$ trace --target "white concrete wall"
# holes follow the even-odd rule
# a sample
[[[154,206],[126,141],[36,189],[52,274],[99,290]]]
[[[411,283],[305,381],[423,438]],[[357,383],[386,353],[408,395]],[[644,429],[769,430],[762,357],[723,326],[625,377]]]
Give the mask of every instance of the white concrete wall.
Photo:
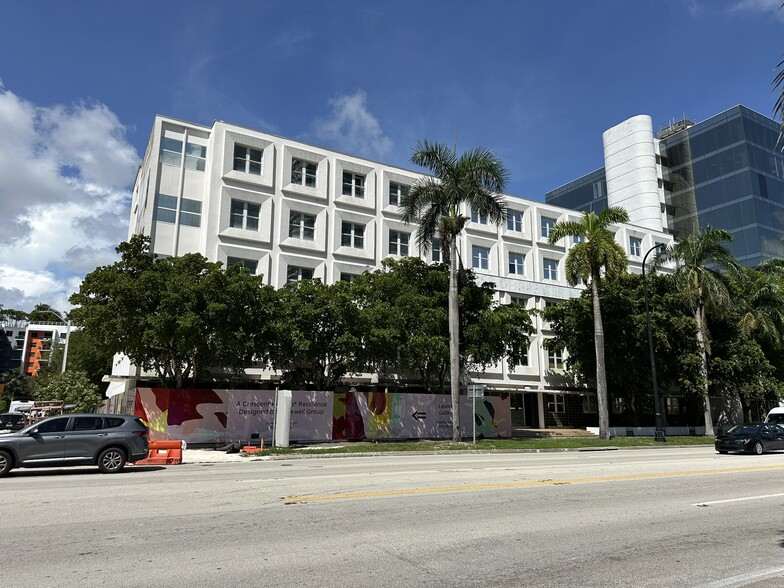
[[[647,115],[637,115],[604,132],[603,137],[606,180],[607,184],[608,206],[625,208],[630,215],[630,224],[656,231],[663,230],[661,207],[662,195],[658,183],[655,142],[651,117]]]

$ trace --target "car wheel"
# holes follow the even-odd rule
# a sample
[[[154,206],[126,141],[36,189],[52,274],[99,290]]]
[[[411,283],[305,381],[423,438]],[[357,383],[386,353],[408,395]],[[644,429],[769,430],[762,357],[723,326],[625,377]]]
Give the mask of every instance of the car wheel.
[[[104,450],[100,453],[97,462],[99,469],[102,473],[117,473],[122,470],[126,462],[126,453],[121,449],[112,447]]]
[[[753,445],[752,450],[756,455],[761,455],[763,454],[765,450],[763,445],[762,442],[758,441]]]
[[[0,476],[4,476],[6,474],[12,469],[13,465],[13,461],[11,455],[4,451],[0,451]]]

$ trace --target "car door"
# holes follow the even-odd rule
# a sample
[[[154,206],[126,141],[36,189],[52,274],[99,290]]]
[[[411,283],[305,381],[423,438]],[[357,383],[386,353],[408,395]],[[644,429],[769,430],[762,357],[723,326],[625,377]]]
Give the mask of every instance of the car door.
[[[65,461],[70,463],[81,462],[91,462],[95,457],[100,447],[104,445],[108,434],[104,429],[103,418],[99,415],[72,416],[71,426],[66,432]]]
[[[41,465],[58,465],[63,463],[66,439],[65,433],[70,417],[64,416],[49,419],[42,421],[21,439],[19,445],[19,457],[21,464],[26,465],[36,464]]]
[[[773,440],[771,444],[773,449],[784,449],[784,429],[781,425],[775,424],[769,424],[768,426],[771,432],[771,436]]]

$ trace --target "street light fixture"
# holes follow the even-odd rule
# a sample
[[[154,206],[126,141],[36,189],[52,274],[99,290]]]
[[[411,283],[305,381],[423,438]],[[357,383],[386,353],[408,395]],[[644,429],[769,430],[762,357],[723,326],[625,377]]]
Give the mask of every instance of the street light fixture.
[[[658,243],[648,250],[643,258],[642,267],[642,278],[644,294],[645,307],[649,352],[655,416],[655,441],[662,442],[667,442],[662,424],[662,417],[658,392],[654,352],[650,316],[648,295],[645,271],[647,258],[650,253],[664,246],[664,243]]]
[[[70,336],[71,322],[70,318],[66,320],[60,313],[54,310],[50,309],[43,310],[39,310],[38,312],[47,312],[52,314],[58,317],[62,322],[66,323],[66,340],[64,349],[61,369],[61,373],[64,373],[66,370],[66,366]]]

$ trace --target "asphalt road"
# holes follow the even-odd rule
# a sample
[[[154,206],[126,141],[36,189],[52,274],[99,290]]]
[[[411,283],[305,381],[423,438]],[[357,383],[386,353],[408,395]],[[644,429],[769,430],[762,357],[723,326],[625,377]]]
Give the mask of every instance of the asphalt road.
[[[118,475],[101,475],[92,469],[16,470],[0,481],[0,586],[117,586],[160,587],[310,586],[343,588],[415,586],[486,587],[560,586],[728,588],[738,586],[784,586],[784,454],[718,456],[709,447],[568,453],[454,454],[316,458],[158,467],[132,467]]]

